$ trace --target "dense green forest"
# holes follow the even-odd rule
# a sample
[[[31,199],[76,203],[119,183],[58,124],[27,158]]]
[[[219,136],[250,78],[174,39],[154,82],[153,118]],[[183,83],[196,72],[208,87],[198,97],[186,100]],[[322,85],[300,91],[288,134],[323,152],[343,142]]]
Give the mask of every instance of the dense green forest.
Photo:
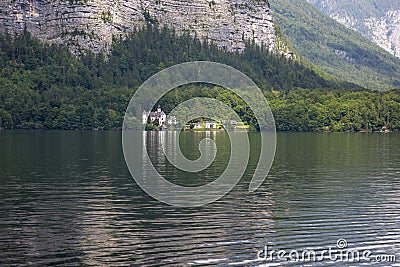
[[[242,71],[255,81],[263,91],[269,101],[275,117],[278,130],[291,131],[352,131],[389,129],[400,130],[400,90],[383,93],[366,91],[349,83],[341,82],[326,75],[322,75],[314,68],[299,61],[289,60],[248,42],[244,53],[236,53],[219,50],[215,45],[200,41],[187,35],[177,36],[172,30],[160,29],[150,25],[145,28],[134,32],[125,39],[115,39],[111,53],[107,57],[88,53],[78,59],[62,47],[44,44],[33,38],[27,33],[15,38],[0,36],[0,128],[5,129],[120,129],[126,107],[136,88],[153,74],[164,68],[178,63],[196,60],[208,60],[228,64]],[[192,85],[174,90],[160,101],[161,106],[168,111],[183,100],[196,96],[207,96],[217,98],[231,105],[245,121],[255,126],[256,122],[245,104],[237,97],[222,89],[204,85]]]

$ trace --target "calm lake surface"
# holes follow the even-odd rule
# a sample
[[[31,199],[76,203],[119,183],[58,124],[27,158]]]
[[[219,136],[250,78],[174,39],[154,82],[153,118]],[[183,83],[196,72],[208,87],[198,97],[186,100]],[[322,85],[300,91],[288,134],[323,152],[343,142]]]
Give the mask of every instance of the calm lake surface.
[[[257,152],[253,153],[246,173],[235,189],[217,202],[198,208],[177,208],[163,204],[146,195],[136,184],[130,175],[123,157],[120,132],[65,131],[0,131],[0,266],[20,265],[109,266],[194,266],[212,265],[223,266],[371,266],[400,266],[400,134],[338,133],[278,133],[277,153],[270,174],[261,187],[254,193],[248,193],[248,185],[257,162]],[[348,249],[369,250],[375,255],[395,255],[398,262],[362,261],[348,264],[327,258],[322,261],[297,262],[292,260],[278,260],[258,259],[266,245],[269,250],[322,250],[337,246],[337,240],[346,239]],[[224,133],[208,133],[217,143],[218,151],[216,160],[210,168],[198,175],[178,172],[163,159],[159,145],[162,133],[147,133],[150,153],[159,172],[177,183],[199,185],[210,181],[224,169],[230,154],[229,141]],[[183,133],[182,151],[190,158],[194,159],[200,155],[193,145],[207,133]],[[260,144],[256,133],[249,133],[252,148]]]

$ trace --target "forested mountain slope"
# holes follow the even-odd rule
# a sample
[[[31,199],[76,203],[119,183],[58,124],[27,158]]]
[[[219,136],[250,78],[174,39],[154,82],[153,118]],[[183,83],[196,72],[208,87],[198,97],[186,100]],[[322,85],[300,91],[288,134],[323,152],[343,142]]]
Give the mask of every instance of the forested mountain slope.
[[[268,48],[262,48],[250,43],[242,53],[220,50],[217,45],[209,44],[187,35],[179,35],[166,28],[160,30],[149,23],[144,29],[134,32],[125,39],[115,39],[110,55],[106,58],[101,54],[96,55],[89,53],[78,59],[65,48],[58,46],[50,46],[30,37],[28,32],[14,39],[8,36],[0,36],[0,106],[1,128],[45,128],[68,129],[83,128],[87,129],[98,128],[119,128],[127,105],[136,88],[152,75],[168,66],[188,61],[201,60],[221,62],[237,68],[248,75],[266,92],[273,90],[289,91],[295,88],[315,89],[320,88],[355,88],[350,84],[320,76],[313,68],[270,52]],[[192,90],[187,96],[199,95],[202,90]],[[170,101],[177,101],[182,98],[178,95]],[[216,90],[213,97],[217,96],[221,91]]]
[[[371,40],[384,49],[398,57],[400,57],[400,1],[396,0],[306,0],[327,15],[346,26],[361,33],[364,36]]]
[[[361,35],[349,29],[332,19],[323,14],[310,4],[303,0],[270,0],[271,7],[273,8],[275,20],[291,42],[293,46],[299,53],[324,70],[340,78],[374,90],[384,90],[398,88],[400,87],[400,59],[388,53]]]

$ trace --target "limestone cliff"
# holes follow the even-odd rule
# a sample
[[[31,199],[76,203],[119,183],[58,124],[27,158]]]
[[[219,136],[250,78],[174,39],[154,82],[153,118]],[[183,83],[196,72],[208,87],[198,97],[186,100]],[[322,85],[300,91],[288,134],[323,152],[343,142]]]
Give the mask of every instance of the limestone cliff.
[[[244,40],[253,40],[258,44],[262,44],[275,51],[275,34],[272,13],[268,3],[254,0],[117,0],[113,1],[97,0],[1,0],[0,5],[0,33],[21,33],[26,29],[34,36],[44,41],[52,43],[63,44],[70,48],[73,52],[78,53],[87,48],[96,53],[109,51],[113,36],[123,36],[130,31],[143,26],[148,22],[166,26],[175,29],[178,33],[187,32],[200,38],[212,41],[222,48],[232,51],[241,51],[244,47]]]

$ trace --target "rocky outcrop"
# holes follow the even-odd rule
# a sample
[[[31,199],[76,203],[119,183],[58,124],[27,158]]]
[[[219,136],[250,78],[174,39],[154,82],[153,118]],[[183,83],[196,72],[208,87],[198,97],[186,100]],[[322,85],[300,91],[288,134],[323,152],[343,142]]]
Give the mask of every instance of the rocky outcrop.
[[[137,28],[143,27],[147,22],[152,23],[156,22],[160,25],[175,29],[179,33],[187,32],[200,38],[212,41],[222,48],[232,51],[240,51],[244,49],[244,40],[253,40],[258,44],[262,44],[275,51],[275,34],[272,13],[268,3],[254,0],[119,0],[112,1],[97,0],[1,0],[0,5],[0,33],[21,33],[25,29],[37,38],[50,43],[65,44],[72,52],[79,53],[83,50],[88,49],[96,53],[109,51],[113,36],[120,37]]]
[[[389,11],[382,17],[376,18],[372,17],[364,20],[364,24],[368,31],[371,39],[377,44],[389,52],[400,58],[400,6],[399,10],[395,10]]]

